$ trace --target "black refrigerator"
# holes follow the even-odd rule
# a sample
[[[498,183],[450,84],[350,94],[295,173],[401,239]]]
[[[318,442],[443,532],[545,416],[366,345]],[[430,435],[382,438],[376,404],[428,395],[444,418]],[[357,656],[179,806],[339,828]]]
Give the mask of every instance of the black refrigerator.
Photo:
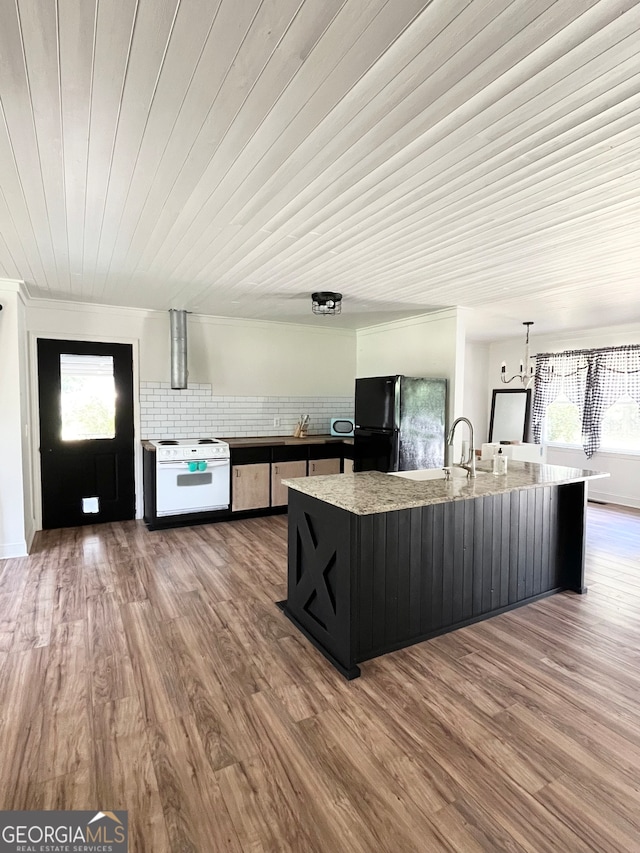
[[[416,378],[397,375],[355,379],[354,472],[374,470],[386,472],[440,467],[444,465],[447,383],[445,379]]]

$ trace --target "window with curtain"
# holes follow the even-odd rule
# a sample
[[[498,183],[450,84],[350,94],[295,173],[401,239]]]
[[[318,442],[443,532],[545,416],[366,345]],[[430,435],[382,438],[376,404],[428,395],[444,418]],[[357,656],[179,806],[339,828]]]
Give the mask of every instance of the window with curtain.
[[[535,390],[532,421],[534,442],[556,444],[582,445],[588,459],[599,449],[640,453],[640,344],[628,346],[540,354],[536,356]]]

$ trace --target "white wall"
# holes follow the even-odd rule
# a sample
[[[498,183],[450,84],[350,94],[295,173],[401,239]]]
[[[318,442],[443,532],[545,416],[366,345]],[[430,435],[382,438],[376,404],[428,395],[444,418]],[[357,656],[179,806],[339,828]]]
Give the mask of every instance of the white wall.
[[[355,332],[332,328],[325,322],[317,327],[211,317],[193,314],[187,319],[189,381],[211,384],[213,395],[224,395],[352,395],[356,363]],[[28,328],[33,334],[54,337],[58,335],[83,339],[128,340],[140,340],[140,380],[166,382],[170,380],[170,337],[168,312],[149,311],[44,300],[33,300],[28,303]]]
[[[475,447],[480,448],[482,443],[488,440],[489,415],[490,409],[487,393],[487,379],[489,368],[489,344],[467,341],[465,347],[464,386],[462,409],[463,413],[472,421],[475,431]]]
[[[19,282],[0,280],[0,303],[4,307],[0,314],[0,543],[0,558],[23,556],[27,553],[27,534],[25,520],[25,495],[23,487],[23,451],[26,456],[26,449],[23,445],[23,423],[21,405],[21,379],[24,375],[24,367],[21,363],[23,348],[23,321],[21,315],[23,308]]]
[[[205,317],[189,317],[191,374],[194,381],[211,382],[214,395],[255,396],[353,396],[356,364],[356,335],[354,331],[336,329],[327,324],[327,318],[318,317],[318,326],[309,326]],[[167,335],[163,335],[167,361],[169,356]]]
[[[597,452],[589,460],[581,449],[547,448],[547,463],[607,472],[611,474],[610,478],[589,483],[589,496],[594,499],[634,507],[640,507],[640,455],[621,454],[606,452]],[[640,323],[572,332],[561,335],[536,336],[533,327],[531,338],[531,354],[597,347],[631,344],[640,344]],[[500,367],[502,360],[506,361],[508,374],[516,373],[524,348],[524,335],[519,339],[513,339],[491,343],[489,351],[489,385],[487,395],[489,399],[493,388],[506,387],[516,387],[515,383],[509,386],[502,386],[500,380]]]
[[[406,320],[397,321],[360,330],[357,334],[357,352],[356,371],[358,377],[400,374],[417,377],[444,378],[448,380],[449,408],[450,421],[457,415],[462,404],[462,389],[456,383],[459,368],[458,349],[459,316],[456,308]]]
[[[397,374],[453,379],[453,364],[455,356],[458,316],[455,308],[404,320],[395,321],[362,329],[357,332],[357,377]]]
[[[410,376],[444,378],[448,381],[448,424],[452,423],[458,416],[467,415],[475,425],[474,416],[479,416],[475,396],[469,397],[465,394],[466,344],[466,309],[453,308],[410,319],[393,322],[361,330],[357,334],[357,377],[399,374]],[[463,439],[467,437],[461,430],[457,430],[454,449],[448,460],[459,458]],[[482,380],[482,387],[486,389],[486,373]],[[470,402],[472,411],[465,408]]]

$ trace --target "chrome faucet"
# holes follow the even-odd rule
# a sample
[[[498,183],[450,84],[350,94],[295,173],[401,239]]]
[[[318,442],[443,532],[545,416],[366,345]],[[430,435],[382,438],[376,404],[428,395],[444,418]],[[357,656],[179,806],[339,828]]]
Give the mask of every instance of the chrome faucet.
[[[476,464],[474,442],[474,430],[471,421],[465,417],[460,417],[455,420],[450,429],[447,438],[447,444],[452,448],[455,430],[460,421],[466,423],[469,429],[469,450],[468,457],[465,461],[463,454],[458,466],[467,471],[467,477],[476,478]]]

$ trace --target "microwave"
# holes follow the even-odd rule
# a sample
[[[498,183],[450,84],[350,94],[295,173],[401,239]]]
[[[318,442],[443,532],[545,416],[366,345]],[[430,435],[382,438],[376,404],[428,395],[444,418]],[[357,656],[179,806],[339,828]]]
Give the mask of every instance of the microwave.
[[[332,436],[353,437],[355,425],[353,418],[346,418],[331,418],[330,433]]]

